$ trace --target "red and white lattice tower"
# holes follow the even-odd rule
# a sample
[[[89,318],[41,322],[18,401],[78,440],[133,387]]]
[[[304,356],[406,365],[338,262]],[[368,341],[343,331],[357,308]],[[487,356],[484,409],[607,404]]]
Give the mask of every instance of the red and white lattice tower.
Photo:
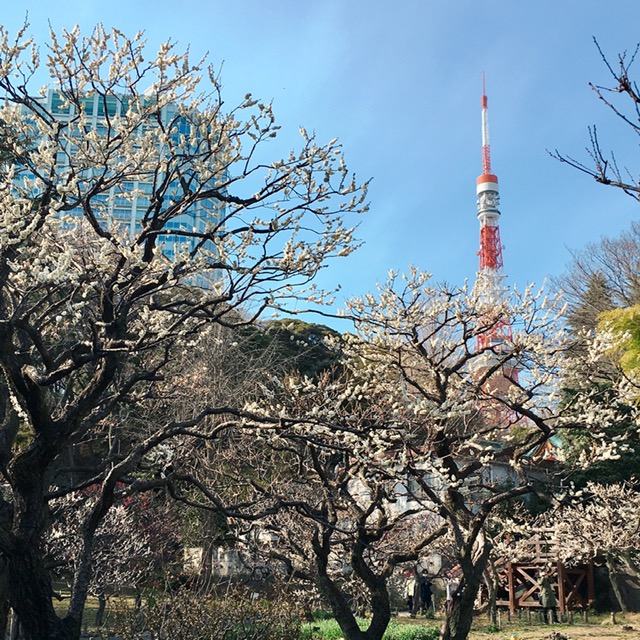
[[[482,356],[478,363],[482,363],[477,372],[486,371],[486,367],[500,366],[486,382],[485,387],[488,397],[505,398],[518,390],[520,368],[515,360],[509,357],[513,342],[511,322],[506,305],[507,295],[504,284],[503,261],[499,225],[499,201],[498,178],[492,171],[491,164],[488,118],[488,104],[483,73],[482,82],[482,174],[477,178],[478,216],[480,231],[479,268],[474,289],[478,303],[478,324],[477,347]],[[485,418],[489,424],[512,426],[521,422],[523,418],[499,403],[488,401],[483,410]]]
[[[479,334],[477,340],[479,350],[490,350],[499,351],[512,339],[511,325],[508,317],[495,318],[494,312],[501,307],[505,295],[502,250],[499,226],[500,213],[498,208],[499,202],[498,177],[492,173],[490,150],[488,116],[488,106],[483,73],[482,82],[482,174],[477,178],[478,218],[480,225],[479,269],[475,286],[481,309],[485,309],[484,321],[487,329]]]

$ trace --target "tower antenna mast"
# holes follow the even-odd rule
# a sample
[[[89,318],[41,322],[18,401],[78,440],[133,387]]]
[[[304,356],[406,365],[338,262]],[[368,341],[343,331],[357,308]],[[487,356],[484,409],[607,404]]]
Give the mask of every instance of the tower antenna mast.
[[[504,284],[502,248],[500,238],[499,221],[500,217],[498,179],[491,169],[488,112],[488,101],[486,93],[485,76],[483,71],[481,104],[482,112],[482,173],[477,180],[478,212],[477,216],[480,223],[480,235],[479,268],[475,285],[479,301],[486,310],[494,310],[500,306],[504,291]],[[478,349],[497,348],[512,337],[511,326],[508,318],[494,319],[490,321],[486,318],[490,326],[478,335]]]
[[[491,169],[490,147],[489,136],[488,113],[488,103],[485,86],[485,75],[482,71],[482,96],[481,100],[482,112],[482,161],[483,175],[491,175]]]

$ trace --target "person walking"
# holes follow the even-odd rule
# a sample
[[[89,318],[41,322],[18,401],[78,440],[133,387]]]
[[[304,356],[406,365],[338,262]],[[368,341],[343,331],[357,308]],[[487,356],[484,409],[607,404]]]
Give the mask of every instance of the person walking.
[[[420,583],[420,609],[422,615],[426,615],[428,611],[432,611],[432,584],[426,575],[422,575]]]
[[[405,586],[405,596],[409,613],[413,614],[414,604],[414,594],[416,587],[416,583],[415,578],[413,573],[408,574],[407,580]]]
[[[543,612],[543,619],[546,624],[554,624],[558,623],[557,608],[557,600],[553,586],[548,572],[541,573],[541,578],[539,582],[540,598],[540,602]]]

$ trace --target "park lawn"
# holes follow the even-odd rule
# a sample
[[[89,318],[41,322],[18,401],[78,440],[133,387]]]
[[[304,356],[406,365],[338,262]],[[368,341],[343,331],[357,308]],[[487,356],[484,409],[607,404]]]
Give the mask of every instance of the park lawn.
[[[96,632],[95,622],[96,614],[98,610],[98,599],[92,596],[88,596],[83,614],[83,622],[82,626],[83,632]],[[114,615],[118,614],[114,612],[113,603],[118,602],[117,608],[123,607],[133,608],[135,603],[134,598],[126,596],[120,596],[112,598],[108,601],[105,616]],[[61,590],[61,593],[64,599],[61,601],[54,600],[54,608],[58,615],[64,615],[68,606],[68,592]]]

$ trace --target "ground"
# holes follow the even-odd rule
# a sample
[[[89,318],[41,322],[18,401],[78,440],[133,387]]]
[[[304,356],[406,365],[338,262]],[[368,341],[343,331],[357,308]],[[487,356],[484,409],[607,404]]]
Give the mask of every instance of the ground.
[[[475,629],[470,636],[470,640],[511,640],[514,635],[517,640],[577,640],[640,640],[640,614],[628,614],[624,616],[617,614],[612,623],[611,616],[601,616],[592,618],[587,625],[582,619],[574,624],[563,624],[550,626],[534,622],[530,624],[519,621],[504,625],[500,631],[490,633],[483,631],[480,619],[474,624]]]
[[[524,613],[508,622],[502,615],[500,630],[489,630],[489,624],[486,616],[478,616],[475,620],[468,640],[640,640],[640,614],[617,614],[613,617],[609,614],[590,614],[586,625],[582,614],[574,614],[574,624],[562,624],[550,626],[541,623],[535,613],[529,615]],[[399,612],[398,621],[404,624],[426,625],[430,627],[439,627],[442,621],[441,614],[436,615],[436,619],[426,619],[421,616],[412,620],[406,612]],[[85,613],[86,625],[90,630],[93,625],[97,603],[94,598],[90,598]]]
[[[513,638],[512,634],[516,634],[517,640],[573,640],[640,640],[640,629],[631,631],[625,631],[618,625],[611,627],[600,627],[596,625],[585,626],[581,625],[567,626],[561,625],[552,629],[544,628],[504,629],[498,632],[490,633],[473,632],[470,636],[470,640],[509,640]]]
[[[550,626],[543,624],[533,615],[531,619],[525,617],[501,624],[500,630],[488,630],[488,622],[484,616],[475,619],[472,632],[468,640],[603,640],[640,640],[640,614],[615,615],[613,621],[610,614],[592,615],[587,624],[578,614],[574,618],[574,624],[562,624]],[[430,626],[438,626],[440,622],[440,615],[434,620],[412,619],[400,613],[402,623],[426,624]]]

